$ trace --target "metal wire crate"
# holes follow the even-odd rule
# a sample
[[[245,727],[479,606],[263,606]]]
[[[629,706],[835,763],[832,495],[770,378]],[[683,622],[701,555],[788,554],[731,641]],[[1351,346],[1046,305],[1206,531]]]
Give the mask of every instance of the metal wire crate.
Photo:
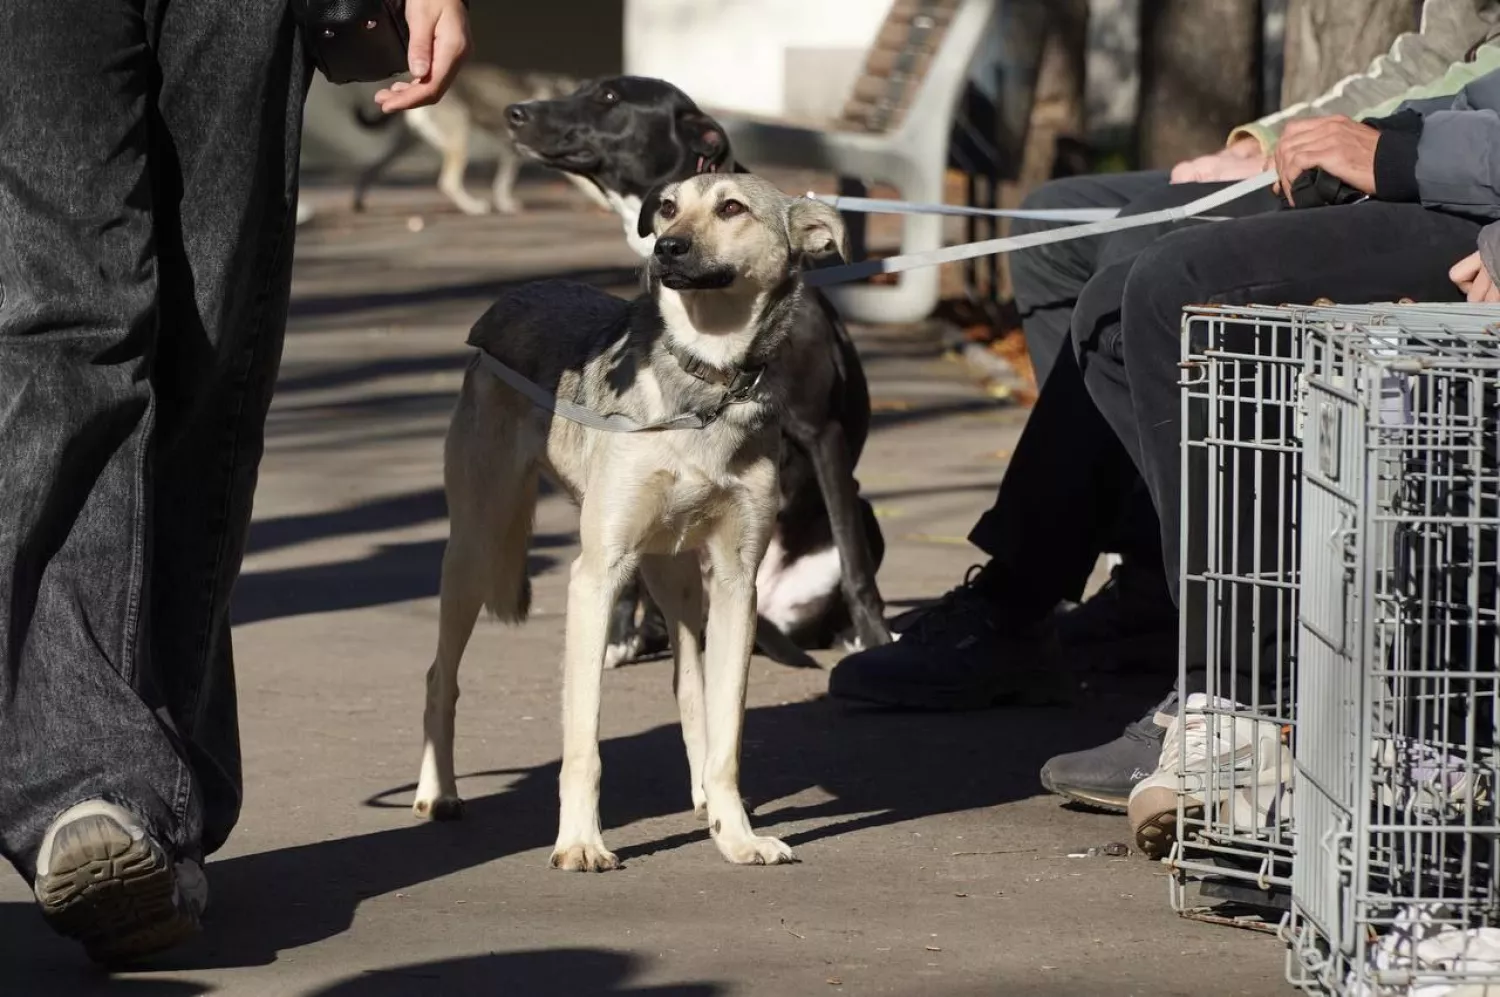
[[[1500,995],[1500,874],[1497,870],[1496,782],[1497,649],[1500,645],[1500,571],[1500,375],[1500,309],[1444,306],[1379,306],[1298,311],[1305,355],[1305,444],[1301,507],[1301,631],[1296,689],[1299,722],[1292,810],[1300,841],[1292,874],[1292,906],[1283,930],[1290,945],[1288,977],[1308,992],[1383,997],[1464,983]]]
[[[1296,313],[1288,308],[1251,307],[1191,308],[1184,316],[1182,400],[1184,506],[1183,510],[1179,689],[1202,694],[1185,698],[1181,720],[1170,736],[1179,738],[1177,840],[1169,857],[1172,906],[1182,914],[1221,919],[1208,911],[1222,901],[1277,911],[1266,923],[1274,925],[1289,896],[1293,844],[1285,794],[1290,771],[1297,628],[1300,446],[1297,408],[1302,367]],[[1211,747],[1206,757],[1191,757],[1183,748],[1189,724],[1201,725]]]

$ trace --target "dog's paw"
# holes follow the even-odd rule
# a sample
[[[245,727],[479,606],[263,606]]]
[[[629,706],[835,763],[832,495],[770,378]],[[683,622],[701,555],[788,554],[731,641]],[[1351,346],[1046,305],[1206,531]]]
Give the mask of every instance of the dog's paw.
[[[438,821],[458,820],[463,816],[464,801],[456,796],[439,796],[433,799],[419,798],[413,804],[413,813],[417,818]]]
[[[606,849],[601,843],[558,845],[554,850],[550,858],[550,864],[552,868],[565,871],[582,872],[604,872],[619,868],[620,864],[616,855]]]
[[[695,818],[700,821],[707,821],[708,817],[708,811],[706,801],[695,801],[693,812]]]
[[[515,216],[523,213],[523,208],[519,203],[513,200],[507,200],[501,201],[497,200],[495,203],[495,211],[500,214],[510,216]]]
[[[741,865],[774,865],[794,863],[798,861],[790,847],[780,840],[772,837],[752,835],[736,839],[727,840],[721,836],[714,838],[723,856],[731,863]]]
[[[471,217],[485,216],[491,213],[491,207],[488,202],[478,199],[468,199],[464,200],[455,200],[455,206],[464,214]]]
[[[639,636],[633,636],[624,641],[609,644],[606,648],[603,661],[604,668],[613,669],[635,661],[640,655],[642,642]]]

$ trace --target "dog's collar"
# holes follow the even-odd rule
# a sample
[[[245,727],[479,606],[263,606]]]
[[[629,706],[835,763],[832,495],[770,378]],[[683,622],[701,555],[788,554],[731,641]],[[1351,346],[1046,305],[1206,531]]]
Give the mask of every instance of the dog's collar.
[[[746,401],[759,385],[765,370],[764,365],[725,371],[710,364],[669,339],[666,344],[668,350],[685,373],[701,381],[726,388],[726,403]]]

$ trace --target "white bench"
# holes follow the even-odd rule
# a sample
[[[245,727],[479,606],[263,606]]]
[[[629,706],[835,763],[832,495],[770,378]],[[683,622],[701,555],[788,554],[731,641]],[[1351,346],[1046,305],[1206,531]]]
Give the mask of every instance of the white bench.
[[[750,167],[776,166],[825,171],[839,176],[893,184],[908,201],[942,203],[954,114],[969,78],[969,69],[995,15],[995,0],[894,0],[841,115],[826,128],[760,119],[712,109],[727,130],[737,159]],[[867,323],[904,323],[927,319],[939,301],[939,269],[925,268],[904,273],[894,284],[852,284],[831,289],[830,297],[848,320]],[[943,220],[940,216],[915,215],[903,217],[902,254],[937,249],[943,244]]]

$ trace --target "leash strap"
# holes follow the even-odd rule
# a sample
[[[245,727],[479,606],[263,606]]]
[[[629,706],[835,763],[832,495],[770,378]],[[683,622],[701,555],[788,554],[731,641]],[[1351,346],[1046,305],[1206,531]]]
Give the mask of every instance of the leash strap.
[[[884,273],[897,273],[928,266],[1011,252],[1022,249],[1198,217],[1248,194],[1267,188],[1277,180],[1276,171],[1268,171],[1181,206],[1125,217],[1117,217],[1046,231],[945,247],[936,250],[835,266],[803,272],[802,279],[807,286],[820,287],[860,280]]]
[[[820,194],[809,192],[806,197],[823,202],[839,211],[863,213],[999,217],[1060,223],[1064,222],[1085,223],[1108,220],[1118,216],[1120,209],[1108,208],[1086,209],[988,209],[960,205],[928,204],[886,199]]]
[[[707,418],[696,414],[686,413],[667,419],[645,424],[621,414],[602,415],[577,404],[555,396],[483,350],[476,350],[479,362],[496,377],[525,397],[538,407],[586,427],[606,432],[631,433],[687,429],[701,429],[710,424],[717,415],[717,411]],[[726,405],[733,399],[726,395]]]

